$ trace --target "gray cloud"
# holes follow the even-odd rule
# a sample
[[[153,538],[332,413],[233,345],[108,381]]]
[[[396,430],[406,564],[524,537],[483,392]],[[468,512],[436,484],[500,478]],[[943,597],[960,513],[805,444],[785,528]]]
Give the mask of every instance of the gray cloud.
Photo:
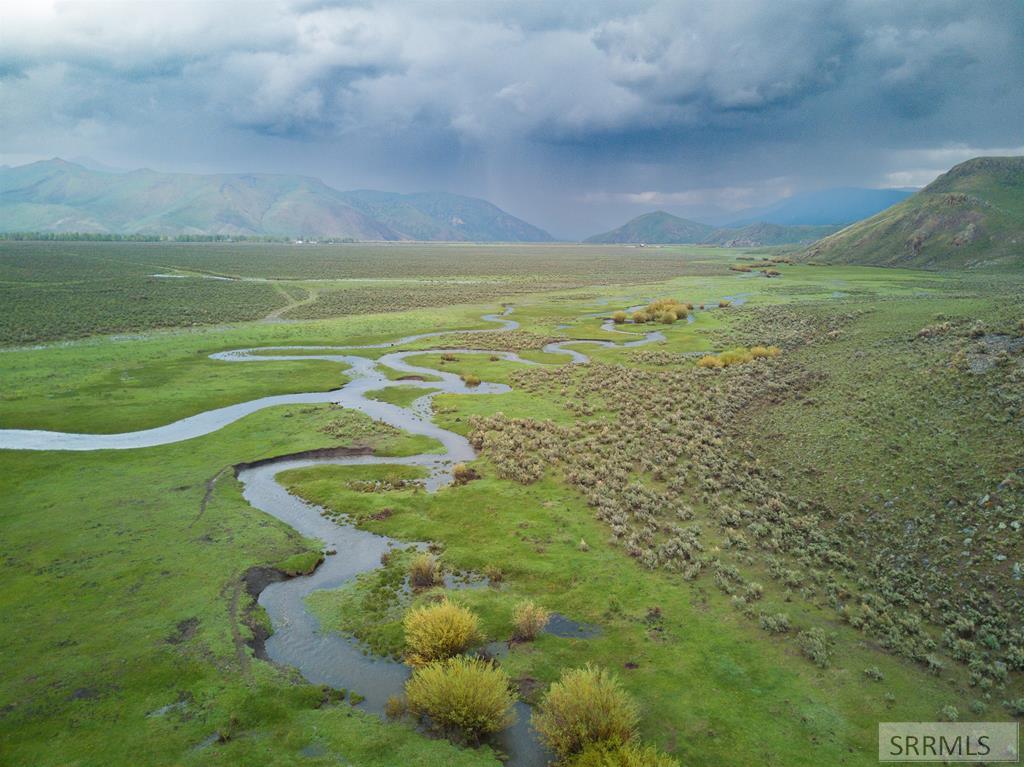
[[[712,213],[749,198],[752,204],[793,191],[839,184],[879,185],[925,173],[920,152],[1024,146],[1024,5],[1013,0],[983,2],[850,0],[614,2],[605,3],[421,2],[43,2],[7,2],[0,12],[0,140],[9,157],[92,155],[108,163],[194,170],[265,170],[313,174],[339,185],[411,189],[442,188],[481,194],[563,235],[578,235],[613,224],[657,201],[679,212]]]

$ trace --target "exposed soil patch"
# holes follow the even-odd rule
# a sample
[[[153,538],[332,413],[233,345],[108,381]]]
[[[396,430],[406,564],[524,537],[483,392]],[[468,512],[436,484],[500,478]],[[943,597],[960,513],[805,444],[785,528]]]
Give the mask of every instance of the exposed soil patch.
[[[276,568],[265,566],[255,566],[248,569],[242,577],[246,592],[251,598],[251,602],[244,610],[239,619],[251,630],[251,639],[244,640],[244,644],[250,648],[256,658],[266,661],[270,660],[265,647],[266,641],[272,633],[268,625],[259,619],[258,610],[258,599],[261,592],[270,584],[286,580],[290,577]]]
[[[247,462],[242,462],[234,465],[233,469],[236,477],[240,471],[284,460],[298,460],[310,458],[326,458],[369,455],[374,454],[374,448],[367,446],[353,446],[351,447],[335,447],[314,449]]]
[[[398,378],[397,381],[426,381],[426,378],[424,376],[416,375],[406,375]]]
[[[205,491],[200,503],[198,514],[189,525],[190,527],[194,525],[197,520],[204,514],[215,488],[217,482],[230,467],[226,466],[220,469],[216,474],[206,481],[205,486]],[[185,487],[176,489],[187,489]]]
[[[192,638],[198,630],[199,622],[198,618],[193,617],[178,622],[174,631],[165,640],[170,644],[180,644]]]
[[[242,576],[242,580],[245,585],[246,591],[253,600],[257,600],[260,594],[269,584],[283,581],[288,579],[287,575],[281,571],[275,568],[266,566],[255,566],[248,569]]]

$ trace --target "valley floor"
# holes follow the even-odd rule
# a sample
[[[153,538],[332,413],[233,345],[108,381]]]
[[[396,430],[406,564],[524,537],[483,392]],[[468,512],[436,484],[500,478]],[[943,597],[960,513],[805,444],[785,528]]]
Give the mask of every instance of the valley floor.
[[[510,639],[512,607],[524,597],[599,631],[587,639],[544,634],[533,643],[513,644],[499,659],[531,705],[563,669],[594,663],[613,671],[641,704],[641,737],[688,765],[865,765],[877,763],[878,721],[1003,720],[1024,716],[1024,312],[1019,278],[773,263],[781,277],[729,270],[762,254],[677,248],[643,256],[630,280],[627,250],[591,249],[600,266],[588,282],[585,249],[553,248],[576,274],[538,274],[540,255],[481,248],[481,274],[452,273],[453,253],[414,255],[392,265],[392,276],[437,283],[391,295],[395,311],[342,310],[311,288],[319,265],[261,253],[251,276],[292,277],[241,304],[251,315],[216,318],[233,324],[159,330],[161,322],[128,323],[135,337],[100,337],[50,313],[43,347],[0,351],[0,427],[103,434],[137,431],[261,396],[335,390],[359,375],[351,365],[317,359],[230,364],[208,355],[250,347],[375,345],[418,333],[453,332],[404,344],[416,367],[511,386],[506,393],[438,393],[428,417],[475,446],[474,480],[424,493],[410,468],[316,465],[278,475],[290,492],[369,531],[405,542],[429,542],[448,571],[491,581],[484,588],[444,589],[480,615],[489,642]],[[0,431],[0,566],[6,639],[0,652],[0,740],[3,763],[41,765],[237,764],[498,765],[497,744],[472,748],[425,736],[408,721],[386,721],[367,711],[359,688],[333,692],[261,657],[269,620],[254,598],[254,579],[310,569],[321,546],[248,504],[232,466],[322,448],[357,448],[397,459],[435,450],[436,443],[327,402],[265,408],[202,437],[144,449],[73,452],[4,450]],[[314,591],[305,602],[325,633],[348,637],[379,656],[402,657],[402,613],[437,596],[403,589],[405,559],[397,557],[336,588]],[[607,326],[611,313],[665,296],[694,303],[693,323]],[[393,368],[370,399],[406,407],[423,394]],[[718,367],[699,358],[758,346],[777,346],[781,353]],[[146,248],[142,260],[197,270],[198,256]],[[518,329],[470,334],[495,325],[481,318],[511,303]],[[575,366],[550,343],[607,340],[616,346],[569,344],[591,360]],[[621,345],[639,330],[663,332],[663,340],[635,348]],[[529,364],[487,354],[443,353],[444,348],[516,353]],[[357,261],[348,276],[388,278]],[[344,352],[375,361],[395,347]],[[242,255],[223,251],[217,257],[241,273]],[[326,294],[359,289],[338,282]]]

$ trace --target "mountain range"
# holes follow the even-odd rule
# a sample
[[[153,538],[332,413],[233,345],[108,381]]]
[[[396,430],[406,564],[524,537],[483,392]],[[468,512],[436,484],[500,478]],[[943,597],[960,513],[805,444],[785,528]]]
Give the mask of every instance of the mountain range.
[[[365,190],[341,192],[311,177],[264,174],[200,174],[162,173],[146,169],[120,173],[93,170],[76,163],[55,159],[16,167],[0,166],[0,232],[65,232],[168,235],[201,234],[240,236],[324,237],[363,240],[498,241],[552,241],[551,235],[480,199],[441,192],[406,194]]]
[[[838,226],[784,226],[772,223],[759,222],[737,227],[717,227],[678,217],[663,211],[655,211],[635,218],[611,231],[593,236],[584,241],[590,243],[675,244],[708,244],[732,247],[752,247],[812,242],[836,231]]]
[[[77,163],[56,159],[15,167],[0,166],[0,232],[59,232],[123,234],[309,237],[366,240],[549,242],[553,239],[548,233],[505,212],[485,200],[441,192],[405,194],[369,190],[339,191],[311,177],[264,174],[200,174],[162,173],[145,169],[125,172],[91,169]],[[799,256],[809,261],[930,268],[1024,265],[1024,157],[981,157],[959,164],[917,193],[906,197],[906,190],[832,190],[793,197],[757,211],[758,221],[740,220],[729,226],[712,226],[658,211],[642,215],[611,231],[585,240],[594,243],[710,244],[745,248],[786,244],[808,245]],[[895,204],[843,228],[834,224],[858,211],[870,211],[893,199]]]
[[[916,191],[912,189],[840,187],[797,194],[783,199],[769,206],[741,211],[739,217],[727,222],[726,226],[739,227],[759,222],[764,222],[786,226],[799,225],[846,225],[869,217],[907,198]]]
[[[926,268],[959,268],[985,266],[1024,267],[1024,157],[980,157],[961,163],[906,200],[815,243],[802,254],[803,259],[819,262]]]

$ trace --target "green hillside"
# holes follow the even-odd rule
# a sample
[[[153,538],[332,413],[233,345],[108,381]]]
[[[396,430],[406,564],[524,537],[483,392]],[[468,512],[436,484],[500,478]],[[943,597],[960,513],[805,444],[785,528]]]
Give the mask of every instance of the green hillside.
[[[484,200],[443,193],[402,195],[380,192],[340,192],[313,178],[270,174],[174,174],[143,170],[121,173],[98,172],[76,164],[57,159],[11,168],[0,168],[0,231],[92,232],[126,234],[209,234],[239,236],[265,235],[291,237],[308,236],[372,240],[551,241],[551,235],[508,214]]]
[[[985,266],[1024,267],[1024,157],[985,157],[973,159],[956,166],[910,198],[816,243],[802,254],[806,260],[834,263],[929,268],[973,268]]]
[[[635,218],[618,228],[608,232],[590,237],[584,242],[593,243],[632,243],[689,244],[702,242],[715,231],[714,227],[674,216],[664,211],[656,211]]]
[[[835,226],[786,226],[762,222],[739,227],[717,227],[684,219],[662,211],[656,211],[633,219],[617,229],[587,238],[587,243],[648,244],[715,244],[730,247],[757,247],[784,244],[812,242],[835,231]]]
[[[717,229],[703,241],[707,244],[718,244],[729,247],[757,247],[799,243],[811,243],[836,231],[839,227],[827,225],[782,225],[764,222],[759,222],[740,227]]]

